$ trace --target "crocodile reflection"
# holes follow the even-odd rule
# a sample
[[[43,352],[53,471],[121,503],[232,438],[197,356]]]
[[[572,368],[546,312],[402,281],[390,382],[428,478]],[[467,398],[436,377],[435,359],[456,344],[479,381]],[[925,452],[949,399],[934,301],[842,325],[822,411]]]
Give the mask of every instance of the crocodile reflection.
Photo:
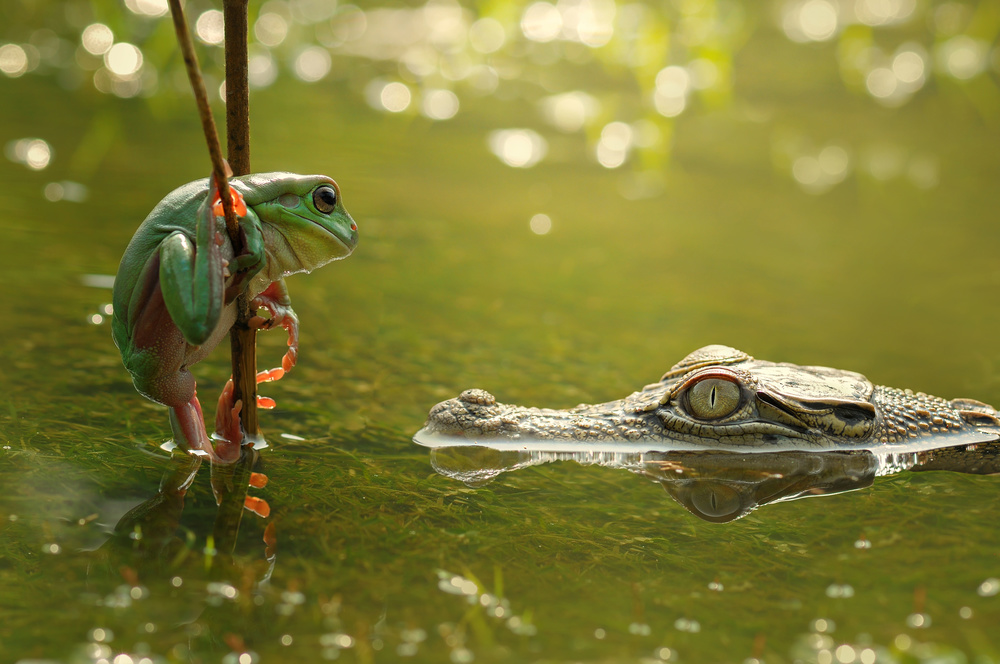
[[[905,471],[941,470],[986,475],[1000,473],[1000,443],[992,442],[902,453],[878,453],[868,450],[812,452],[801,451],[767,452],[752,454],[717,451],[625,452],[597,451],[583,445],[576,451],[517,450],[497,448],[486,445],[453,445],[431,449],[431,464],[437,472],[473,487],[484,486],[502,473],[558,461],[574,461],[583,465],[596,465],[627,470],[661,484],[670,496],[697,517],[715,523],[733,521],[766,504],[845,492],[871,486],[875,478]]]

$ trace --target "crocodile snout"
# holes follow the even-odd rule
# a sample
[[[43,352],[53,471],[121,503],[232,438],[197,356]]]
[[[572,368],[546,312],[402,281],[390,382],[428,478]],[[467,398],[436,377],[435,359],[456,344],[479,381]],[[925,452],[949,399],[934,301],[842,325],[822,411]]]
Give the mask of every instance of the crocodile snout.
[[[428,432],[445,435],[470,437],[499,435],[510,423],[500,416],[501,410],[493,394],[481,389],[470,389],[462,392],[458,397],[438,403],[431,409],[425,427]]]

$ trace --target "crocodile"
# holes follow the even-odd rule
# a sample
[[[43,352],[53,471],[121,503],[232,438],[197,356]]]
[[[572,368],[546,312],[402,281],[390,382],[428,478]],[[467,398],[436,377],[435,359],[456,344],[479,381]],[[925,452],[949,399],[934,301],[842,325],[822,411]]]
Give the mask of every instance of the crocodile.
[[[707,449],[743,452],[771,452],[789,450],[820,450],[883,449],[918,450],[946,446],[1000,441],[1000,416],[992,406],[972,399],[944,399],[919,392],[875,385],[857,372],[760,360],[729,346],[711,345],[692,352],[663,375],[659,381],[616,401],[561,410],[500,404],[493,395],[483,389],[471,389],[432,407],[425,425],[414,437],[419,443],[432,446],[508,443],[508,449],[559,449],[559,443],[589,443],[612,450]]]

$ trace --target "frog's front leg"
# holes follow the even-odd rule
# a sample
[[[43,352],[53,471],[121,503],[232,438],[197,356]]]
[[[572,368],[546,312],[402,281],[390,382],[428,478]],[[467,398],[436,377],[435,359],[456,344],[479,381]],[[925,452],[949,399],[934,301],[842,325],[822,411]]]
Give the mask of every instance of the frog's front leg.
[[[208,340],[218,325],[224,305],[225,267],[213,211],[206,201],[199,207],[195,245],[182,231],[175,232],[163,240],[159,249],[159,264],[158,277],[164,303],[171,319],[181,332],[186,342],[193,346],[201,346]]]
[[[253,300],[252,305],[259,309],[265,309],[271,317],[265,318],[255,315],[249,322],[250,326],[267,331],[279,325],[285,329],[288,335],[287,345],[288,349],[282,358],[281,367],[258,373],[258,383],[280,379],[284,374],[292,369],[297,362],[299,338],[299,325],[297,316],[292,308],[290,298],[284,280],[280,279],[271,284]]]

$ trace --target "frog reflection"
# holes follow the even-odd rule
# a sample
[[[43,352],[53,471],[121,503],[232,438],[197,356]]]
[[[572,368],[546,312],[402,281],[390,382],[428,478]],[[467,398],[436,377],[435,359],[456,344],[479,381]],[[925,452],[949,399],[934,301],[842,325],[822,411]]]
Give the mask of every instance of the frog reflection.
[[[583,445],[576,451],[562,449],[557,451],[498,449],[484,445],[439,447],[431,450],[431,464],[437,472],[475,487],[486,485],[502,473],[556,461],[575,461],[583,465],[598,465],[627,470],[661,484],[670,496],[694,515],[709,522],[722,523],[739,519],[762,505],[816,496],[831,495],[872,486],[876,477],[907,471],[945,470],[973,474],[1000,474],[1000,443],[993,442],[904,453],[878,454],[868,450],[837,452],[816,452],[794,451],[749,454],[711,451],[630,452],[602,451]]]
[[[203,565],[205,548],[197,531],[206,529],[193,523],[181,525],[188,491],[194,484],[202,464],[202,456],[174,453],[167,460],[167,466],[156,493],[121,516],[108,538],[100,548],[101,556],[109,562],[112,571],[125,566],[148,579],[161,578],[168,572],[172,575],[186,567]],[[269,516],[270,508],[265,500],[248,494],[248,489],[266,487],[267,476],[252,471],[260,453],[251,445],[241,447],[239,458],[232,464],[210,463],[210,482],[216,505],[214,522],[210,534],[204,532],[204,538],[211,538],[214,559],[221,569],[228,569],[235,566],[233,555],[243,512],[249,511],[262,518]],[[265,551],[263,560],[252,564],[258,568],[253,574],[260,582],[270,576],[275,560],[274,527],[271,521],[264,532]]]

